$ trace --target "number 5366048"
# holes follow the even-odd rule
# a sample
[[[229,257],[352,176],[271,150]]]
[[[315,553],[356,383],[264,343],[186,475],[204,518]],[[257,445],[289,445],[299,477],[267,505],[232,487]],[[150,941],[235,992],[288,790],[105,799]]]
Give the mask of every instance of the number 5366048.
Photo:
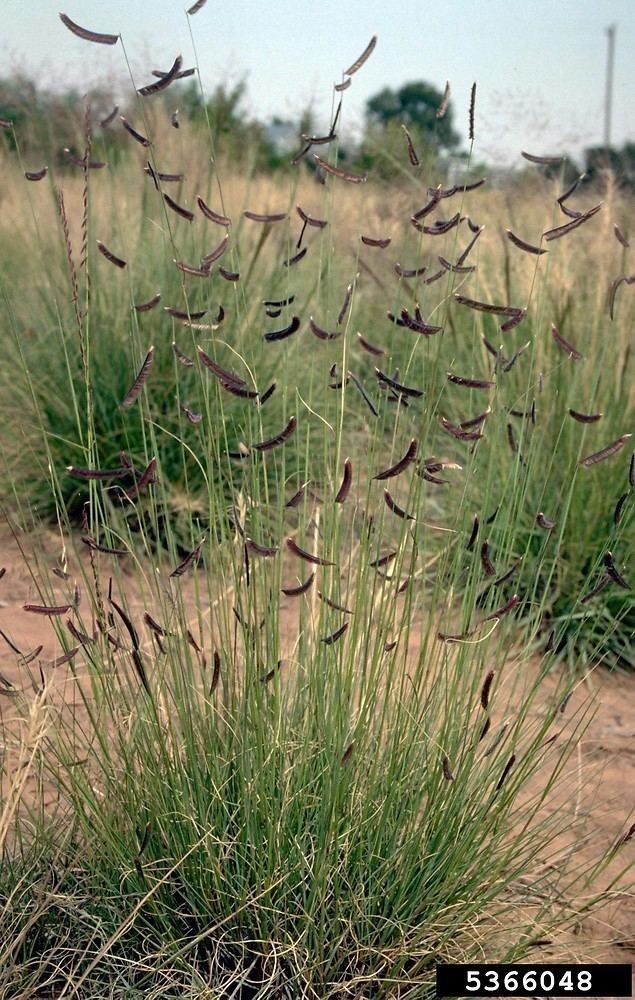
[[[568,970],[558,977],[551,971],[547,970],[520,969],[507,971],[502,977],[494,968],[486,971],[476,970],[466,970],[465,991],[475,993],[488,992],[506,995],[541,993],[548,994],[555,990],[577,994],[592,991],[592,978],[589,970],[579,970],[575,974]]]

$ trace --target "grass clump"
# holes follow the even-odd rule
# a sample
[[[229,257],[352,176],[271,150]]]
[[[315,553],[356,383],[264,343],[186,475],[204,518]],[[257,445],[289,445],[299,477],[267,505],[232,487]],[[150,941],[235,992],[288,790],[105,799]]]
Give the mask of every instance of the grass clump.
[[[544,810],[566,775],[566,762],[586,722],[584,705],[562,728],[563,685],[545,700],[541,694],[550,658],[534,673],[521,652],[509,667],[514,625],[482,615],[482,643],[440,641],[432,621],[418,631],[413,593],[397,596],[398,581],[370,582],[375,547],[349,540],[344,509],[335,524],[322,523],[321,559],[351,547],[350,562],[322,569],[308,596],[272,604],[284,567],[253,559],[248,584],[240,568],[241,539],[200,553],[215,566],[189,579],[162,571],[133,597],[129,578],[120,575],[104,595],[105,621],[70,661],[75,696],[59,705],[37,756],[37,764],[60,791],[56,811],[48,825],[47,844],[55,875],[28,941],[13,951],[15,983],[29,983],[29,953],[57,974],[51,984],[77,995],[171,994],[189,980],[191,991],[243,989],[247,995],[273,996],[284,988],[293,995],[389,995],[397,983],[415,997],[432,991],[435,963],[493,953],[502,958],[523,954],[547,928],[579,914],[559,904],[585,885],[590,872],[564,864],[556,891],[547,858],[561,855],[562,814]],[[531,873],[535,884],[525,917],[517,912],[522,879]],[[90,612],[77,610],[75,631],[88,636]],[[349,606],[337,613],[316,591]],[[51,680],[39,697],[55,703]],[[350,584],[344,593],[335,589],[342,571]],[[73,643],[64,627],[58,634],[64,648]],[[345,615],[350,626],[338,639],[339,623]],[[240,572],[233,578],[231,547]],[[504,930],[513,921],[513,941]]]

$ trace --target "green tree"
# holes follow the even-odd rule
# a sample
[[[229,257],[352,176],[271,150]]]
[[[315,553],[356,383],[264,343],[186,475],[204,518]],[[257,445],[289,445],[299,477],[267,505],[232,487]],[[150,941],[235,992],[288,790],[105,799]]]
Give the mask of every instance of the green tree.
[[[241,107],[247,86],[246,79],[242,78],[233,84],[219,83],[205,102],[197,82],[192,82],[183,88],[179,97],[179,101],[183,114],[195,122],[204,123],[206,109],[213,132],[229,134],[244,127],[246,123],[245,115]]]
[[[619,186],[635,191],[635,142],[626,142],[621,148],[601,146],[588,148],[584,151],[585,163],[585,171],[589,180],[597,181],[605,171],[611,172]]]
[[[86,140],[85,110],[88,105],[94,130],[94,159],[105,159],[111,164],[125,146],[120,131],[113,127],[106,131],[98,127],[98,123],[110,113],[115,103],[113,92],[106,86],[93,86],[84,94],[75,88],[63,86],[59,89],[40,86],[21,72],[0,79],[0,117],[12,122],[12,129],[3,131],[2,138],[11,151],[19,145],[23,158],[34,157],[31,166],[38,166],[40,161],[63,168],[70,166],[61,151],[67,147],[77,156],[83,156]]]
[[[247,89],[247,81],[242,78],[234,82],[220,82],[206,98],[202,95],[199,85],[194,81],[180,89],[172,88],[167,92],[169,105],[178,104],[182,116],[196,126],[206,129],[208,119],[214,139],[216,155],[227,156],[235,164],[251,164],[259,169],[268,167],[269,147],[266,141],[264,125],[250,117],[242,105]]]
[[[370,126],[388,127],[392,123],[403,124],[415,131],[419,138],[428,146],[434,147],[439,151],[452,151],[460,144],[460,137],[452,126],[453,108],[449,104],[443,117],[436,117],[443,100],[443,94],[434,86],[424,81],[415,81],[404,85],[397,91],[387,87],[368,100],[366,107],[367,119]]]

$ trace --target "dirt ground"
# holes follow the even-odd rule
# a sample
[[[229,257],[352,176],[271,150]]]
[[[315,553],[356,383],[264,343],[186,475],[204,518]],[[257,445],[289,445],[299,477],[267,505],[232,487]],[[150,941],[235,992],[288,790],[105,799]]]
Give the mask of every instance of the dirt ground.
[[[588,852],[597,857],[598,844],[609,846],[626,830],[629,815],[635,804],[635,676],[598,670],[579,687],[580,698],[594,692],[598,698],[598,711],[582,739],[571,778],[570,794],[561,809],[584,813],[592,846],[574,846],[581,858]],[[607,903],[591,916],[583,916],[573,930],[554,939],[535,953],[535,962],[563,961],[631,963],[635,970],[635,892],[628,889],[629,878],[635,879],[635,837],[620,853],[610,869],[602,874],[602,888],[630,861],[634,862],[633,873],[614,888]],[[24,612],[22,607],[26,602],[41,603],[33,580],[14,539],[4,531],[0,537],[0,565],[7,570],[0,582],[0,627],[23,652],[30,651],[42,644],[41,662],[50,661],[61,654],[49,619]],[[0,685],[9,683],[21,689],[31,683],[4,640],[0,639]],[[0,755],[13,737],[12,719],[15,715],[14,701],[3,694],[0,686]],[[37,544],[52,568],[59,556],[59,545],[49,536]],[[68,674],[63,666],[55,669],[57,696],[67,697]],[[33,797],[38,793],[34,778],[28,775],[23,794]],[[43,787],[44,804],[51,805],[54,795],[52,788]],[[593,792],[587,792],[584,778],[591,771],[601,780],[588,783]],[[572,846],[563,842],[563,854]],[[574,706],[577,691],[571,700]]]

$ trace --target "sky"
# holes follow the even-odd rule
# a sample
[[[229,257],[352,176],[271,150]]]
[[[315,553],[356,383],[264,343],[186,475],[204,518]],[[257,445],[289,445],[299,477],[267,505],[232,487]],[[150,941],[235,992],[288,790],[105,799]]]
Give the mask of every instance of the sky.
[[[265,122],[276,116],[295,118],[311,104],[319,128],[329,128],[334,85],[375,33],[379,39],[375,50],[344,95],[342,132],[360,133],[366,101],[381,89],[423,79],[443,90],[447,79],[451,86],[455,126],[466,141],[470,87],[477,82],[474,155],[497,165],[521,166],[520,149],[540,154],[576,153],[603,140],[608,25],[616,24],[616,38],[611,141],[618,146],[635,136],[635,5],[631,0],[449,0],[433,3],[415,0],[211,0],[189,20],[184,11],[194,0],[2,0],[5,72],[20,68],[46,86],[76,85],[80,90],[95,82],[114,82],[119,89],[130,85],[128,61],[137,87],[152,82],[151,69],[168,69],[179,53],[187,66],[195,64],[197,52],[203,86],[211,91],[219,82],[235,83],[246,78],[245,110]],[[111,47],[88,43],[72,35],[59,19],[60,6],[72,19],[88,29],[121,34],[124,44]]]

